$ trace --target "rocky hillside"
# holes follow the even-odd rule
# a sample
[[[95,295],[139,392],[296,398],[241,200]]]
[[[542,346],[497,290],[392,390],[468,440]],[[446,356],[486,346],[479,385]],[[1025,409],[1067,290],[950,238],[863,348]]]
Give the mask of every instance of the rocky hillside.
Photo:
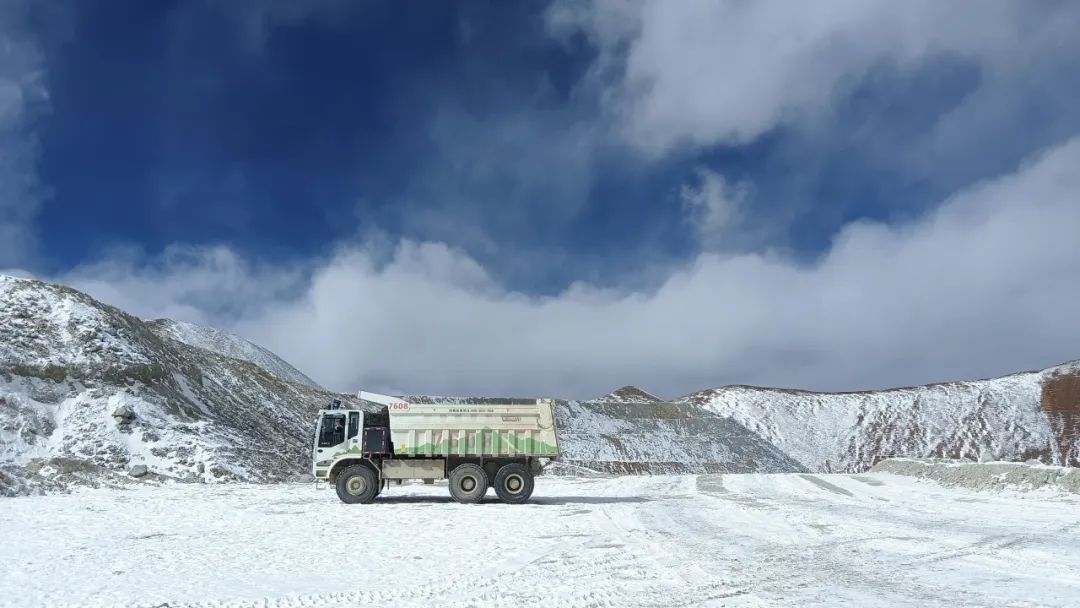
[[[556,415],[563,458],[561,464],[612,473],[680,474],[685,473],[764,473],[803,472],[807,469],[758,435],[736,421],[694,406],[653,400],[632,401],[626,395],[619,401],[559,402]]]
[[[746,426],[811,470],[827,472],[853,472],[866,470],[884,458],[899,456],[1025,461],[1034,458],[1046,464],[1080,466],[1080,361],[1040,371],[1021,373],[995,379],[948,383],[873,392],[825,393],[740,386],[731,386],[696,392],[678,400],[733,419]]]
[[[160,336],[173,339],[188,345],[204,349],[228,357],[248,361],[285,380],[321,389],[320,385],[272,352],[238,336],[211,327],[165,319],[157,319],[148,322],[148,326]]]
[[[306,472],[314,411],[337,396],[299,382],[291,382],[248,361],[226,356],[181,342],[132,316],[71,289],[36,281],[0,277],[0,493],[9,494],[64,487],[72,483],[125,483],[134,478],[173,478],[205,481],[235,479],[262,481],[281,480]]]

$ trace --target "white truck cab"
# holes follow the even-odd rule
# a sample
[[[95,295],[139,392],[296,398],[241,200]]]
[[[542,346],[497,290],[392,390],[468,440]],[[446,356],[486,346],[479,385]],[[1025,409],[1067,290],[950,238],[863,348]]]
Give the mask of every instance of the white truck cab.
[[[316,435],[313,449],[314,475],[317,480],[326,478],[331,465],[337,457],[350,452],[359,453],[361,448],[360,429],[364,428],[363,423],[364,411],[335,409],[320,410],[316,426]]]

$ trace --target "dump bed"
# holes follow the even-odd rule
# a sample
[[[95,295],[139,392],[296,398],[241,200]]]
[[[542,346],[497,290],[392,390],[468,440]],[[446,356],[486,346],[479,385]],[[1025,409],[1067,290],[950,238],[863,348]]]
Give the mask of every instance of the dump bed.
[[[508,403],[464,404],[393,403],[389,409],[391,439],[395,455],[436,456],[440,455],[481,456],[531,456],[555,458],[559,453],[552,400],[538,399]]]

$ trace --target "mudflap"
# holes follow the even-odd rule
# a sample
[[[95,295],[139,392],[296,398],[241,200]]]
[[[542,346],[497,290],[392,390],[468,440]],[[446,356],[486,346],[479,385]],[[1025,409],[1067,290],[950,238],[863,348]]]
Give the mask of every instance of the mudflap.
[[[544,469],[552,463],[556,459],[552,458],[545,458],[541,457],[539,458],[530,458],[529,460],[530,470],[534,476],[540,475]]]

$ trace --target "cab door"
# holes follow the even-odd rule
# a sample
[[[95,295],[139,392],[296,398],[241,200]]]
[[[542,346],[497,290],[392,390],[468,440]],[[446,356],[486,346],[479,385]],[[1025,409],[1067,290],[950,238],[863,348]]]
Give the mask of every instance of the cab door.
[[[359,430],[363,428],[363,412],[357,411],[348,412],[346,444],[346,451],[353,453],[360,453],[362,450],[362,435]]]
[[[325,466],[338,452],[346,451],[346,412],[331,411],[322,413],[317,432],[314,459],[316,466]]]

